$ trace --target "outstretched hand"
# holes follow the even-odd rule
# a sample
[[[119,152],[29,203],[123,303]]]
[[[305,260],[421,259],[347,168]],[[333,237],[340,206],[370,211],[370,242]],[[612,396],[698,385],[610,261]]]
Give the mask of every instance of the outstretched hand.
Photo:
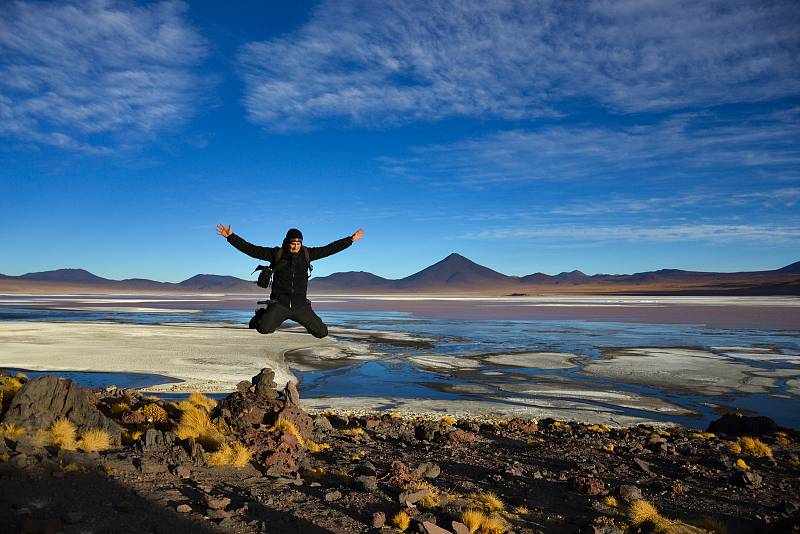
[[[226,238],[232,234],[231,225],[230,226],[229,224],[227,228],[222,224],[218,224],[217,227],[217,233],[222,236]]]
[[[351,237],[351,238],[353,242],[357,241],[362,238],[362,237],[364,233],[364,229],[360,227]]]

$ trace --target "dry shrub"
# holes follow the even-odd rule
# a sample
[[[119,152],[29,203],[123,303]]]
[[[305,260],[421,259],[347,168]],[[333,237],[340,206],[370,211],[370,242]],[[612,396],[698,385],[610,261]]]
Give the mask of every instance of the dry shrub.
[[[615,449],[615,448],[614,444],[610,443],[607,443],[601,447],[602,450],[609,453],[613,453]]]
[[[118,416],[127,411],[132,407],[126,402],[117,402],[112,405],[110,409],[112,415]]]
[[[440,424],[443,426],[452,426],[456,424],[457,420],[454,418],[450,416],[445,416],[440,419]]]
[[[529,509],[522,505],[518,505],[520,506],[516,506],[513,510],[513,513],[520,516],[525,516],[529,514]]]
[[[676,495],[680,495],[684,493],[685,489],[683,485],[680,481],[674,481],[671,488],[673,494]]]
[[[25,429],[17,426],[13,423],[8,423],[0,426],[0,438],[7,438],[14,441],[18,441],[21,436],[25,434]]]
[[[618,507],[618,503],[617,499],[613,496],[611,495],[607,495],[609,496],[604,497],[602,502],[607,506],[614,508]]]
[[[405,490],[428,490],[429,494],[422,498],[419,502],[421,506],[428,508],[433,508],[439,504],[439,496],[438,489],[426,481],[417,481],[409,484],[402,488]]]
[[[85,452],[95,452],[108,449],[111,445],[111,436],[107,431],[100,429],[92,429],[81,434],[81,438],[78,447]]]
[[[606,425],[600,424],[592,424],[594,425],[587,426],[586,429],[587,431],[600,432],[609,432],[610,428]]]
[[[143,408],[142,411],[143,414],[148,421],[156,423],[165,423],[169,420],[168,415],[165,409],[159,405],[155,403],[150,403]]]
[[[253,453],[245,446],[238,441],[231,444],[226,443],[221,446],[218,451],[212,453],[207,456],[208,465],[215,466],[229,465],[235,467],[244,467],[249,463]]]
[[[486,518],[485,514],[480,510],[472,509],[468,509],[461,514],[461,521],[469,530],[470,534],[473,534],[478,531],[481,525]]]
[[[508,529],[508,525],[502,518],[494,514],[483,520],[480,526],[480,534],[502,534]]]
[[[757,439],[747,436],[738,438],[737,442],[741,449],[741,451],[754,457],[767,457],[771,458],[773,456],[773,452],[770,447],[763,442]]]
[[[410,518],[405,511],[401,511],[392,517],[392,524],[401,531],[405,531],[409,527],[410,523]]]
[[[346,435],[355,437],[363,435],[365,432],[362,428],[358,427],[355,428],[342,430],[339,432],[343,435]]]
[[[470,493],[469,498],[477,502],[482,504],[487,511],[492,512],[500,511],[504,510],[504,504],[494,492],[482,492],[480,493]]]
[[[175,434],[181,439],[185,439],[192,438],[202,445],[205,450],[209,451],[216,450],[220,445],[224,438],[218,429],[211,421],[206,411],[193,405],[191,405],[182,412],[180,421]]]
[[[217,403],[215,400],[208,397],[199,393],[191,393],[188,398],[188,402],[196,406],[205,408],[209,412],[216,407]]]
[[[692,439],[699,439],[703,440],[712,439],[716,437],[717,436],[713,433],[708,432],[702,433],[698,433],[694,432],[696,433],[692,433],[688,436]]]
[[[740,468],[744,470],[749,470],[750,468],[742,458],[740,458],[736,461],[735,465]]]
[[[330,449],[330,444],[324,443],[319,444],[311,440],[304,440],[305,445],[311,453],[318,453],[324,450]]]
[[[67,419],[62,417],[53,422],[49,430],[50,436],[50,443],[66,450],[75,450],[77,445],[76,440],[76,428],[74,424]]]
[[[673,529],[673,525],[670,521],[659,514],[657,510],[652,504],[645,500],[637,500],[630,504],[628,511],[628,517],[635,526],[646,524],[650,524],[655,532],[671,532]]]
[[[31,444],[35,447],[45,447],[53,444],[51,435],[48,431],[41,429],[37,429],[31,438]]]

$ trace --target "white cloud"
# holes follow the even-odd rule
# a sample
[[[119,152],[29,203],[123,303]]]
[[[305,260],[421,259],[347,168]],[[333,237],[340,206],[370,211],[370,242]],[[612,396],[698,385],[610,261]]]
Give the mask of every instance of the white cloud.
[[[163,2],[140,7],[122,1],[91,0],[61,3],[11,2],[0,5],[0,134],[34,142],[93,152],[102,152],[110,149],[102,136],[126,137],[157,132],[169,128],[191,116],[201,81],[192,70],[206,55],[206,42],[188,23],[185,16],[186,6],[180,2]]]
[[[800,110],[792,109],[785,112],[766,115],[737,115],[735,121],[719,118],[709,113],[679,114],[657,123],[618,127],[573,125],[543,127],[536,130],[510,130],[449,144],[418,147],[406,158],[387,158],[380,161],[385,171],[391,174],[434,183],[459,183],[475,188],[486,188],[509,182],[591,180],[621,180],[641,182],[658,179],[706,182],[710,179],[757,172],[778,173],[800,166]]]
[[[674,242],[697,241],[731,244],[742,241],[753,241],[763,243],[779,243],[783,244],[800,242],[800,227],[783,225],[711,224],[699,223],[695,224],[679,224],[656,226],[614,225],[547,225],[510,228],[487,229],[479,232],[460,235],[460,239],[485,240],[519,240],[544,241],[555,239],[582,242],[613,242],[617,241],[640,242]]]
[[[380,2],[330,0],[317,7],[308,23],[289,34],[269,41],[249,43],[240,50],[239,61],[246,85],[245,103],[250,119],[275,130],[312,128],[326,121],[344,121],[361,125],[379,125],[456,116],[515,119],[564,113],[567,99],[593,99],[616,111],[668,110],[690,106],[706,106],[732,102],[750,102],[797,94],[800,77],[800,8],[794,0],[765,3],[754,0],[602,1],[569,3],[558,0],[429,2],[400,0]]]

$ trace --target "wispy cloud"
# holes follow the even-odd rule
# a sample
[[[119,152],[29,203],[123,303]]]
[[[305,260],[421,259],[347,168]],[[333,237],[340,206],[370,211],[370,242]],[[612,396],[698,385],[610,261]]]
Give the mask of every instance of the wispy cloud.
[[[186,5],[180,2],[164,2],[138,7],[123,1],[93,0],[61,3],[27,2],[4,2],[0,8],[0,134],[32,142],[91,152],[109,151],[124,137],[153,133],[167,129],[191,116],[201,81],[193,70],[206,54],[207,43],[189,24],[185,15]],[[116,138],[109,143],[108,135]]]
[[[728,244],[743,241],[751,241],[763,243],[779,243],[783,244],[800,242],[800,226],[772,225],[701,224],[683,224],[656,226],[614,225],[546,225],[511,228],[498,228],[460,235],[460,239],[483,240],[503,240],[508,239],[519,240],[544,241],[553,240],[589,243],[594,242],[673,242],[698,241]]]
[[[510,130],[448,144],[417,147],[405,158],[385,158],[380,161],[384,170],[390,174],[437,183],[458,183],[477,188],[491,187],[496,183],[538,181],[635,179],[639,181],[656,178],[676,179],[728,174],[732,168],[738,172],[780,172],[800,166],[800,109],[791,109],[782,114],[758,115],[738,115],[735,121],[718,117],[708,112],[674,115],[658,123],[618,127],[589,125],[552,126],[531,130]]]
[[[559,115],[567,112],[570,99],[592,99],[616,111],[668,110],[733,102],[751,102],[797,94],[800,77],[800,8],[794,0],[766,3],[755,0],[721,0],[661,2],[634,0],[566,3],[558,0],[481,2],[475,1],[426,2],[398,0],[382,2],[328,0],[317,8],[308,23],[290,34],[269,41],[249,43],[240,50],[239,62],[246,85],[244,102],[251,120],[274,130],[309,129],[328,121],[378,125],[458,116],[513,119]]]

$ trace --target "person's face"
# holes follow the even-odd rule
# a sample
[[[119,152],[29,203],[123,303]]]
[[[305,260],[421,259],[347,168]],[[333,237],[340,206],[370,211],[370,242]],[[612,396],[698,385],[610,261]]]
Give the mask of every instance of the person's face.
[[[302,245],[302,241],[298,239],[292,239],[289,243],[289,249],[291,253],[298,253],[300,250]]]

